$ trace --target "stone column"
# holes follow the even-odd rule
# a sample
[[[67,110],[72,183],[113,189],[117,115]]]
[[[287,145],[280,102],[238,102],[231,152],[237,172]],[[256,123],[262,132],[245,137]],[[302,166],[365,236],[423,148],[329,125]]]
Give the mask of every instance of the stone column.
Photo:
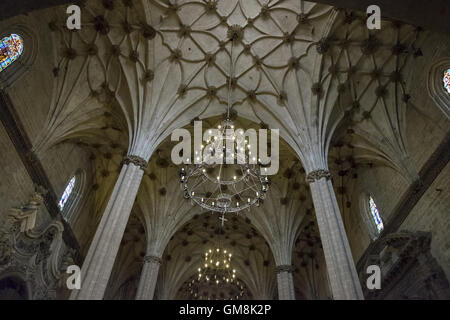
[[[135,156],[129,156],[124,159],[123,166],[108,203],[86,257],[81,272],[81,289],[73,291],[70,299],[75,300],[101,300],[104,294],[128,220],[130,214],[140,185],[147,162],[142,158]]]
[[[160,266],[162,261],[160,257],[149,255],[144,258],[144,262],[141,274],[141,276],[136,296],[136,300],[153,300],[156,285]]]
[[[350,300],[363,299],[362,289],[360,284],[344,227],[341,215],[331,181],[330,182],[331,174],[326,170],[317,170],[309,173],[306,179],[310,186],[323,248],[330,282],[333,299],[340,300]]]
[[[276,267],[277,278],[278,290],[278,294],[279,300],[295,300],[295,294],[293,276],[293,269],[291,265],[281,265]]]

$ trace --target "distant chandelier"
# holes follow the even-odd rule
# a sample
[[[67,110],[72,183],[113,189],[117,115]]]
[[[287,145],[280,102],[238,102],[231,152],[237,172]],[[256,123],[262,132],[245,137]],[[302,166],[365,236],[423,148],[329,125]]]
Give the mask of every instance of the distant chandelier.
[[[225,249],[217,248],[215,249],[209,249],[204,256],[204,264],[198,268],[198,273],[197,278],[192,280],[189,284],[189,289],[192,296],[197,299],[208,300],[214,299],[216,297],[210,295],[208,289],[223,290],[227,291],[228,295],[231,299],[238,299],[244,295],[244,285],[236,279],[236,270],[231,267],[232,254]]]
[[[230,120],[231,100],[231,80],[229,80],[229,88],[227,114],[226,119],[219,124],[216,129],[209,130],[206,146],[201,145],[201,149],[195,151],[194,161],[187,160],[187,165],[180,170],[180,181],[183,187],[185,198],[190,199],[196,204],[205,209],[210,211],[222,213],[222,226],[225,220],[224,215],[229,212],[238,212],[259,204],[268,190],[270,182],[264,171],[268,170],[261,165],[260,160],[257,156],[257,145],[252,146],[247,139],[243,129],[235,130],[235,124]],[[232,46],[231,51],[230,75],[233,75]]]
[[[226,249],[221,249],[217,248],[214,250],[211,249],[205,253],[204,265],[198,269],[198,281],[212,282],[217,285],[233,282],[235,278],[236,270],[230,267],[232,255],[231,253],[228,253]]]

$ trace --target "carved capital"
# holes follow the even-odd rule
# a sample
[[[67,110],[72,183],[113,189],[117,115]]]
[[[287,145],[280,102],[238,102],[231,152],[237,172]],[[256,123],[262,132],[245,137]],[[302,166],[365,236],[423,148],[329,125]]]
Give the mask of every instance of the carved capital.
[[[307,184],[308,183],[312,183],[318,181],[323,178],[326,178],[327,180],[331,179],[332,175],[331,174],[328,170],[321,169],[310,172],[307,176],[306,179]]]
[[[293,266],[291,265],[281,265],[276,267],[276,274],[285,273],[293,273]]]
[[[145,256],[143,260],[144,260],[144,263],[153,263],[160,264],[162,263],[162,259],[156,256],[154,256],[148,255],[150,256]]]
[[[132,164],[141,168],[141,170],[145,170],[147,168],[148,164],[148,162],[144,159],[138,156],[133,155],[129,155],[124,158],[123,163],[127,165]]]

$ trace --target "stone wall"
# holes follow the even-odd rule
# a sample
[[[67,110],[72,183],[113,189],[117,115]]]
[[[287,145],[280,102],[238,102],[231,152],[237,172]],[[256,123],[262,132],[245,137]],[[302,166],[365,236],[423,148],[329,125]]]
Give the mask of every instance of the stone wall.
[[[442,142],[450,127],[450,122],[437,107],[427,92],[427,87],[428,68],[436,61],[450,52],[450,37],[436,34],[427,34],[426,40],[422,45],[423,57],[418,58],[414,69],[408,75],[409,92],[411,98],[407,115],[407,140],[409,151],[415,167],[419,171],[429,159],[431,155]],[[362,210],[359,205],[359,198],[362,192],[368,192],[373,195],[379,208],[385,223],[389,220],[394,209],[410,185],[402,176],[390,168],[382,167],[363,168],[358,171],[358,179],[353,190],[351,210],[344,208],[344,217],[347,232],[355,261],[359,260],[364,253],[371,241],[366,224],[362,216]],[[449,193],[446,187],[450,178],[448,166],[446,167],[409,215],[399,230],[431,231],[433,236],[432,243],[432,254],[443,268],[449,278],[450,259],[448,233],[449,228],[450,210]]]
[[[450,239],[449,235],[450,225],[450,193],[448,189],[448,183],[450,180],[450,164],[448,164],[443,172],[439,176],[412,211],[402,225],[400,230],[423,231],[430,231],[432,234],[431,249],[431,253],[436,259],[445,272],[448,279],[450,279]]]
[[[41,23],[47,13],[40,13],[27,16],[19,16],[0,22],[0,29],[4,32],[8,32],[8,26],[24,25],[33,32],[39,44],[38,54],[32,66],[10,87],[6,89],[11,101],[29,139],[33,143],[44,126],[52,99],[54,80],[52,71],[55,65],[54,54],[58,48],[54,48],[48,25]],[[4,214],[9,208],[21,205],[34,190],[32,181],[25,169],[4,127],[0,124],[0,149],[2,153],[0,160],[0,174],[2,178],[0,182],[0,215]],[[62,143],[47,150],[40,159],[41,163],[57,197],[61,196],[67,184],[77,169],[81,169],[90,174],[90,167],[89,154],[83,149],[73,144]],[[74,230],[78,239],[83,230],[83,226],[77,225]],[[26,42],[24,50],[28,50]]]

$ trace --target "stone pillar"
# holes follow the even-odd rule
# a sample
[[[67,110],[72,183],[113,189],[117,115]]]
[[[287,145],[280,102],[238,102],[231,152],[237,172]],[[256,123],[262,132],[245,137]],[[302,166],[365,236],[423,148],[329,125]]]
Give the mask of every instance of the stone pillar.
[[[293,276],[293,269],[291,265],[281,265],[276,267],[277,278],[278,290],[278,294],[279,300],[295,300],[295,294]]]
[[[141,276],[136,296],[136,300],[153,300],[156,285],[160,266],[162,261],[160,257],[149,255],[144,258],[144,262],[141,274]]]
[[[99,300],[103,299],[104,294],[128,220],[130,214],[140,185],[147,162],[142,158],[135,156],[129,156],[124,159],[123,166],[108,203],[86,257],[81,272],[81,289],[73,291],[70,299],[75,300]]]
[[[323,248],[330,282],[333,299],[340,300],[351,300],[364,299],[362,292],[355,265],[349,245],[342,219],[332,184],[330,180],[331,174],[326,170],[317,170],[309,173],[306,180],[310,184],[310,188],[314,205]]]

